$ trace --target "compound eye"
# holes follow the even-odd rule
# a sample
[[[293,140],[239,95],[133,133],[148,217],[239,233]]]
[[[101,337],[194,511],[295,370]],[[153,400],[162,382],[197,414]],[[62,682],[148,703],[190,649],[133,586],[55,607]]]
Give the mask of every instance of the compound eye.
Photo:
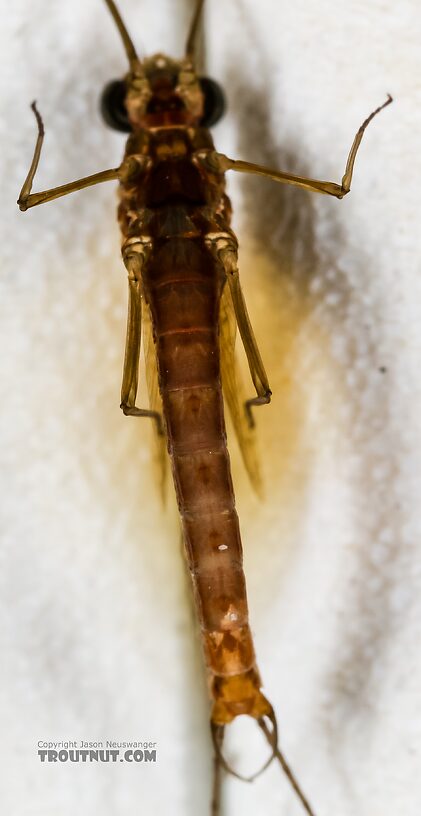
[[[204,127],[209,128],[218,122],[222,117],[226,108],[224,95],[222,89],[218,83],[207,77],[200,77],[199,81],[204,97],[204,113],[200,123]]]
[[[126,94],[126,86],[124,80],[114,80],[107,84],[102,93],[100,104],[100,108],[103,119],[108,126],[116,130],[123,132],[130,132],[132,128],[129,121],[126,108],[124,102]]]

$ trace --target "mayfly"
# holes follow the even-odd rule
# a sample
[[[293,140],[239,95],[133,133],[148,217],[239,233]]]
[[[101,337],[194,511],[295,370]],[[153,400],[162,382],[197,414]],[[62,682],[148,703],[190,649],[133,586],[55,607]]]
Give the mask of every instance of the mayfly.
[[[391,96],[362,123],[352,145],[341,184],[316,180],[230,158],[216,151],[208,128],[220,118],[224,108],[222,91],[213,80],[197,77],[195,55],[199,22],[204,0],[197,0],[183,58],[177,61],[160,54],[140,60],[114,1],[105,0],[122,40],[130,67],[123,80],[111,81],[101,97],[105,122],[118,130],[130,132],[122,165],[49,190],[31,193],[45,132],[35,101],[32,105],[38,129],[33,159],[17,203],[22,211],[72,192],[109,180],[119,181],[120,201],[118,215],[122,236],[122,254],[129,278],[129,309],[120,407],[126,416],[151,418],[160,444],[166,444],[171,461],[187,559],[201,631],[211,701],[210,724],[215,756],[211,813],[219,815],[222,771],[244,778],[226,760],[223,744],[225,727],[243,714],[255,719],[270,746],[269,758],[252,779],[274,760],[278,761],[309,816],[315,814],[279,748],[276,714],[262,690],[249,623],[239,524],[235,505],[226,440],[222,393],[233,417],[246,468],[253,474],[250,434],[254,409],[270,402],[271,391],[241,291],[237,261],[238,242],[230,226],[230,202],[225,192],[225,173],[229,170],[258,174],[280,182],[342,199],[350,191],[354,162],[365,129],[374,116],[392,101]],[[239,328],[256,394],[241,402],[234,369],[235,327]],[[142,331],[144,336],[148,369],[149,408],[136,406]]]

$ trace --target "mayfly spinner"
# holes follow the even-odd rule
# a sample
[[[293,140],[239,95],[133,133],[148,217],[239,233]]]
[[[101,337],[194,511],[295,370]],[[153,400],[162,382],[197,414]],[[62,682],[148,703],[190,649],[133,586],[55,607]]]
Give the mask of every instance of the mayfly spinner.
[[[158,439],[168,448],[208,674],[211,701],[210,726],[215,751],[212,814],[219,814],[222,770],[238,776],[223,754],[224,729],[240,714],[254,718],[270,745],[270,754],[264,768],[274,759],[278,760],[308,814],[314,813],[279,749],[275,712],[262,690],[249,623],[241,541],[227,451],[222,391],[235,423],[241,450],[249,472],[253,467],[249,441],[255,407],[269,403],[271,391],[250,322],[240,286],[237,259],[238,242],[230,227],[230,202],[225,192],[225,173],[229,170],[258,174],[280,182],[342,199],[350,190],[355,158],[366,127],[376,114],[391,102],[391,96],[362,123],[352,144],[341,183],[314,180],[227,157],[216,151],[208,128],[222,116],[224,105],[222,92],[214,81],[196,76],[195,45],[203,0],[197,0],[183,58],[177,61],[160,54],[140,60],[113,0],[105,0],[123,41],[129,65],[124,79],[109,83],[102,96],[102,112],[109,126],[130,133],[122,165],[46,191],[31,194],[44,136],[43,122],[34,101],[32,106],[39,130],[32,163],[18,200],[21,211],[89,186],[112,180],[119,181],[119,222],[122,233],[122,255],[129,277],[129,306],[121,401],[125,416],[152,418]],[[256,395],[242,403],[234,375],[234,349],[236,325],[244,346]],[[148,409],[136,406],[142,327],[145,342],[150,400]]]

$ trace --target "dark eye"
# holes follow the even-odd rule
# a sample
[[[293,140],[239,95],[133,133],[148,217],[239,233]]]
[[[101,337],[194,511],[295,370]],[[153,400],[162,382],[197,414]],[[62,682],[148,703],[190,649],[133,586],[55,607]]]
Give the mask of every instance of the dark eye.
[[[108,83],[103,91],[100,102],[100,108],[103,119],[108,126],[116,130],[124,132],[131,132],[131,128],[124,102],[126,91],[125,81],[121,80],[116,80]]]
[[[204,97],[204,113],[200,123],[202,126],[207,128],[212,126],[221,119],[225,111],[225,98],[221,87],[212,79],[205,77],[200,77],[199,81]]]

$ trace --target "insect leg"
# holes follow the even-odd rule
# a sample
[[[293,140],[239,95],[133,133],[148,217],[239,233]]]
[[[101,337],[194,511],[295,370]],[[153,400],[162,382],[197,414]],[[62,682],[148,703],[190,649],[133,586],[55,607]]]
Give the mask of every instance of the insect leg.
[[[209,163],[210,167],[216,168],[221,172],[232,170],[266,176],[276,181],[306,189],[311,191],[334,196],[340,199],[349,193],[350,189],[356,155],[364,133],[368,125],[379,112],[393,101],[389,94],[386,102],[370,114],[360,127],[354,139],[347,161],[341,184],[299,176],[275,170],[259,165],[239,160],[233,160],[224,155],[212,151],[207,154],[203,153],[199,158]]]
[[[239,329],[248,361],[251,375],[257,394],[257,396],[246,401],[245,406],[246,413],[250,427],[254,427],[254,420],[252,412],[252,408],[269,403],[272,395],[267,376],[261,357],[250,321],[240,283],[238,269],[227,275]]]
[[[129,299],[125,354],[121,395],[121,408],[126,416],[147,417],[154,419],[157,425],[157,432],[161,437],[164,433],[161,415],[157,412],[149,409],[138,408],[135,403],[138,386],[138,376],[142,329],[141,322],[142,307],[141,272],[142,267],[151,249],[151,239],[131,238],[124,243],[122,252],[124,262],[128,271],[129,285]]]
[[[34,101],[31,106],[37,121],[38,133],[33,157],[29,171],[22,188],[17,202],[21,211],[25,211],[30,208],[68,194],[72,192],[109,180],[116,180],[122,177],[123,168],[109,169],[52,189],[31,194],[32,185],[38,167],[44,136],[44,129],[43,122],[35,103]]]
[[[256,390],[257,396],[246,401],[245,406],[246,413],[250,427],[254,427],[254,419],[252,413],[252,408],[269,403],[272,393],[250,321],[240,283],[237,261],[237,244],[233,236],[228,233],[208,234],[206,239],[207,243],[226,273],[238,326],[248,361],[251,377]]]

